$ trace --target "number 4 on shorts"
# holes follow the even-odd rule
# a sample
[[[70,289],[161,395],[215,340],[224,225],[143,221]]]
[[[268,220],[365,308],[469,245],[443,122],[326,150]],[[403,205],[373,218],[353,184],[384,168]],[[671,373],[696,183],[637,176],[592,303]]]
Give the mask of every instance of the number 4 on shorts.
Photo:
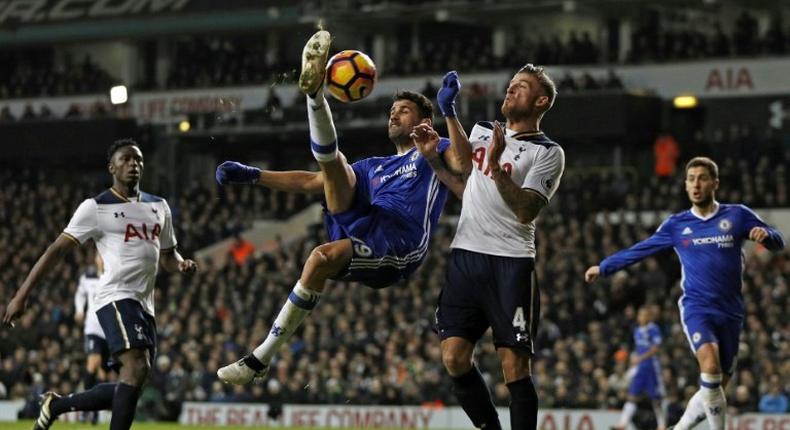
[[[527,322],[524,317],[523,307],[520,306],[516,308],[512,323],[513,326],[520,328],[521,331],[526,331]]]

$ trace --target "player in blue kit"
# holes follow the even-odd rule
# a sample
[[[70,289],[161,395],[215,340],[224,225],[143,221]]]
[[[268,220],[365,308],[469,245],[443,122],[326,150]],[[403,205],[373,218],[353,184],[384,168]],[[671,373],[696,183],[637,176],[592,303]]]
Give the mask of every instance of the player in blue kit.
[[[324,193],[324,221],[330,241],[313,249],[304,266],[301,276],[274,322],[266,339],[255,350],[238,361],[218,370],[219,379],[228,383],[243,384],[266,375],[269,363],[276,352],[291,336],[317,303],[328,279],[360,282],[374,288],[386,287],[409,276],[423,260],[447,196],[447,182],[460,195],[464,183],[447,169],[455,163],[448,139],[441,139],[432,129],[433,105],[424,95],[403,90],[396,94],[389,116],[388,131],[397,151],[396,155],[369,158],[350,165],[338,150],[337,138],[329,107],[323,96],[324,73],[330,41],[329,32],[319,30],[304,47],[299,89],[306,94],[312,153],[320,166],[320,172],[293,171],[289,172],[264,171],[235,162],[225,162],[218,167],[216,177],[219,183],[259,184],[281,191]]]
[[[785,242],[781,233],[764,222],[747,206],[735,204],[719,204],[714,197],[719,185],[718,166],[707,157],[695,157],[686,166],[686,190],[692,205],[691,209],[669,216],[651,237],[604,259],[599,266],[590,266],[585,275],[586,282],[593,282],[600,276],[608,276],[659,251],[673,248],[679,257],[682,270],[681,286],[683,293],[678,301],[683,329],[701,367],[700,390],[693,396],[675,429],[686,430],[697,424],[703,412],[712,430],[724,430],[726,401],[723,389],[735,368],[735,360],[744,319],[744,304],[741,292],[743,264],[742,244],[747,240],[758,242],[770,250],[777,251],[784,248]]]
[[[656,419],[658,430],[663,430],[666,426],[666,420],[662,402],[665,393],[658,354],[662,340],[661,332],[658,326],[654,323],[650,310],[646,307],[641,307],[637,313],[637,326],[634,331],[634,338],[635,350],[631,357],[631,362],[635,369],[629,388],[627,401],[623,408],[619,422],[613,429],[622,430],[628,425],[637,409],[637,403],[641,397],[645,396],[651,399],[653,409]]]

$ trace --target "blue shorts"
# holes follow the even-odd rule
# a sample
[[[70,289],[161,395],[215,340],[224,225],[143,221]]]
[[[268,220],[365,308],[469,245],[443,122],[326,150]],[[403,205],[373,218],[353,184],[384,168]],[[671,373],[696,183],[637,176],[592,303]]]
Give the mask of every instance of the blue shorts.
[[[692,350],[695,354],[702,345],[708,343],[718,343],[720,366],[726,374],[731,375],[735,369],[740,336],[743,326],[743,320],[724,316],[692,311],[684,308],[681,303],[680,311],[683,328]]]
[[[332,278],[336,280],[360,282],[372,288],[384,288],[406,278],[417,269],[427,253],[428,240],[419,241],[411,240],[408,233],[414,231],[414,227],[404,224],[404,220],[377,206],[363,205],[356,205],[344,212],[332,214],[324,209],[324,222],[330,241],[334,241],[349,238],[352,242],[353,254],[349,265],[343,272]]]
[[[141,304],[137,301],[132,299],[122,299],[108,304],[100,308],[96,312],[100,323],[105,334],[109,352],[113,358],[124,351],[136,348],[141,349],[148,349],[150,364],[154,362],[156,354],[156,346],[157,342],[156,325],[153,317],[144,311]]]
[[[653,400],[663,398],[665,394],[663,382],[661,378],[660,370],[648,368],[639,368],[635,374],[629,386],[628,394],[635,397],[642,396],[646,396]]]
[[[448,257],[445,282],[441,291],[435,318],[436,329],[442,340],[452,337],[462,337],[476,344],[488,328],[492,328],[495,347],[509,347],[525,349],[534,355],[534,338],[537,332],[540,309],[539,291],[534,270],[534,259],[495,256],[454,248]]]

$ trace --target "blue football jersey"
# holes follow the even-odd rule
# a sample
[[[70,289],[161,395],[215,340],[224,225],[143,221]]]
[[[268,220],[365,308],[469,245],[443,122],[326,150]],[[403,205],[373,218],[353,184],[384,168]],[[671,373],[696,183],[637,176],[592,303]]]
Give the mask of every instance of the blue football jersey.
[[[780,232],[767,225],[748,207],[738,204],[719,204],[715,212],[704,218],[688,210],[669,216],[651,237],[604,259],[599,266],[601,275],[608,276],[661,250],[673,248],[680,259],[682,278],[680,283],[683,292],[679,304],[682,310],[720,315],[741,319],[744,315],[744,306],[741,291],[744,256],[742,252],[742,246],[753,227],[764,227],[770,235],[762,242],[765,247],[772,250],[781,250],[784,246],[784,239]]]
[[[660,330],[656,324],[651,322],[644,326],[639,326],[634,329],[634,336],[635,350],[637,354],[641,355],[645,353],[654,346],[659,346],[662,342],[662,338]],[[639,363],[639,370],[643,372],[645,370],[656,371],[660,370],[658,355],[653,355],[652,357]]]
[[[417,248],[427,248],[430,237],[435,230],[438,220],[447,198],[447,188],[437,177],[430,166],[415,147],[403,154],[368,158],[352,164],[357,180],[357,196],[365,196],[369,205],[376,206],[402,221],[398,230],[391,233],[399,239],[412,244]],[[445,152],[450,144],[449,139],[441,138],[437,149],[439,153]]]

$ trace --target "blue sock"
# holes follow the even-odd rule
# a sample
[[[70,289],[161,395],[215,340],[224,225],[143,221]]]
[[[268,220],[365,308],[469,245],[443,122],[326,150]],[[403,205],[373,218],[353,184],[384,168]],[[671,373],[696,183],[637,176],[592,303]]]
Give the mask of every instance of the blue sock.
[[[110,430],[129,430],[134,419],[137,404],[141,389],[137,387],[122,383],[118,383],[116,389],[112,404],[112,416],[110,426]]]
[[[86,391],[92,388],[97,382],[97,377],[95,373],[86,373],[83,379],[84,390]]]
[[[112,409],[114,393],[116,388],[116,384],[108,383],[102,383],[95,386],[89,390],[53,400],[50,406],[51,413],[55,416],[71,411],[88,411],[107,410]]]

